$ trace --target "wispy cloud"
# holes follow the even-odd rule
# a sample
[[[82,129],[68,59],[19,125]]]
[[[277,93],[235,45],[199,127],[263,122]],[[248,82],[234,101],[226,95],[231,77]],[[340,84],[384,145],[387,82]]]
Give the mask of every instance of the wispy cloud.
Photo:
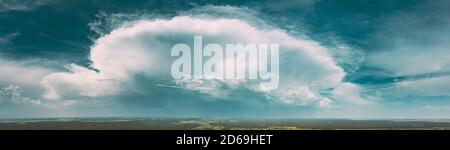
[[[28,11],[46,4],[52,0],[0,0],[0,12],[15,11]]]

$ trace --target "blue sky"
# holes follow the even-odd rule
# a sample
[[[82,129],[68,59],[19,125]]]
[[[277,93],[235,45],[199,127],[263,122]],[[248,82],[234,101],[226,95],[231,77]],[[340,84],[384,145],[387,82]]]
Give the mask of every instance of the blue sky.
[[[35,117],[86,117],[109,116],[142,117],[197,117],[220,118],[448,118],[450,111],[450,15],[450,2],[443,0],[428,1],[422,0],[395,1],[381,0],[332,0],[266,1],[262,0],[244,1],[155,1],[139,0],[135,1],[103,0],[82,1],[72,0],[39,0],[33,1],[1,0],[0,7],[0,118]],[[170,65],[173,60],[170,56],[170,47],[177,43],[192,43],[193,35],[202,35],[206,41],[222,44],[229,42],[275,42],[280,44],[280,87],[275,91],[256,90],[251,83],[241,82],[207,80],[199,81],[177,81],[170,77]]]

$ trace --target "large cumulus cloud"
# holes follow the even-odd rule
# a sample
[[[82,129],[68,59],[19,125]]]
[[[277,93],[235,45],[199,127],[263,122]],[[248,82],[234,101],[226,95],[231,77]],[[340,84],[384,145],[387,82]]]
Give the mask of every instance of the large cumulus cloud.
[[[96,40],[90,51],[90,58],[92,65],[88,68],[72,64],[67,66],[69,72],[61,72],[49,74],[41,82],[46,89],[45,99],[58,99],[88,97],[102,97],[120,95],[126,95],[131,89],[146,92],[151,92],[152,88],[144,89],[131,88],[143,78],[153,80],[152,84],[155,88],[168,87],[197,92],[201,95],[206,95],[220,99],[240,99],[246,95],[259,94],[267,100],[283,104],[302,105],[311,105],[321,107],[328,107],[333,100],[350,94],[356,102],[365,104],[364,99],[359,96],[359,90],[342,91],[346,88],[338,88],[344,86],[350,86],[354,89],[360,89],[357,85],[350,83],[344,83],[345,71],[338,65],[329,53],[329,49],[321,44],[306,37],[293,36],[280,29],[264,24],[254,25],[252,21],[236,18],[215,18],[187,15],[164,19],[142,19],[118,28]],[[280,43],[280,83],[278,89],[269,91],[259,88],[253,83],[242,81],[216,80],[173,80],[170,76],[170,66],[175,58],[170,57],[170,50],[175,43],[186,43],[192,46],[194,35],[203,35],[203,43],[217,43],[223,45],[230,43]],[[336,88],[341,89],[337,92],[329,92]]]

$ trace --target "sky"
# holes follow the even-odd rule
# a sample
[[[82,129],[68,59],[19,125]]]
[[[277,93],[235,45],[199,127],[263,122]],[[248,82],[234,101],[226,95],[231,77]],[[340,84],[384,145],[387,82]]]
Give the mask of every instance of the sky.
[[[241,1],[237,0],[214,1],[198,0],[183,1],[171,0],[141,0],[131,1],[109,0],[33,0],[0,0],[0,118],[96,117],[154,117],[245,118],[364,118],[371,119],[416,118],[450,118],[450,2],[445,0],[300,0],[296,1],[282,0],[278,1],[258,0]],[[280,60],[279,85],[274,91],[257,88],[253,82],[229,80],[180,80],[172,78],[170,72],[171,65],[175,58],[170,56],[171,47],[178,43],[192,43],[195,35],[203,36],[203,43],[216,43],[222,45],[229,43],[278,43]]]

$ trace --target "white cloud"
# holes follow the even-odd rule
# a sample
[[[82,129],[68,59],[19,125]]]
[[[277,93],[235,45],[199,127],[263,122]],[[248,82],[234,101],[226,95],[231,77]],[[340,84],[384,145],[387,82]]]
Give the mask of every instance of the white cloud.
[[[373,42],[377,42],[379,46],[379,51],[370,53],[367,59],[367,65],[383,69],[389,72],[389,76],[400,77],[416,77],[394,83],[393,88],[383,92],[391,97],[414,96],[450,96],[448,90],[450,87],[450,81],[448,76],[433,76],[433,74],[447,74],[450,70],[450,50],[448,49],[450,41],[450,18],[447,12],[448,1],[430,1],[422,4],[412,9],[398,12],[390,17],[387,17],[384,24],[380,26]],[[435,22],[432,20],[439,20],[439,22]]]
[[[383,23],[378,28],[377,32],[373,36],[371,43],[376,43],[376,50],[368,54],[367,61],[367,65],[374,67],[383,69],[391,72],[391,76],[406,76],[439,72],[450,72],[450,52],[449,48],[450,44],[450,17],[448,14],[449,1],[441,0],[425,1],[419,5],[410,9],[397,12],[390,16],[384,18]]]
[[[336,87],[336,89],[332,91],[333,97],[342,101],[347,102],[352,104],[365,105],[369,104],[370,102],[365,99],[361,97],[360,93],[362,93],[363,88],[355,84],[349,83],[341,83],[340,85]]]
[[[41,6],[46,4],[51,1],[49,0],[4,0],[0,1],[0,12],[11,11],[25,11],[33,9]]]
[[[20,32],[11,32],[13,33],[9,33],[0,37],[0,45],[5,44],[11,43],[10,42],[10,41],[21,34]]]
[[[62,97],[68,98],[81,96],[90,97],[94,97],[106,95],[110,95],[118,92],[119,84],[115,81],[117,78],[112,79],[108,77],[115,75],[108,74],[106,75],[103,73],[98,73],[94,71],[77,65],[72,64],[67,66],[70,72],[66,72],[52,73],[46,76],[42,79],[41,83],[47,91],[43,96],[43,98],[52,100],[59,99]]]
[[[55,71],[42,66],[49,65],[47,64],[51,62],[44,62],[40,60],[26,60],[18,62],[18,61],[2,59],[0,62],[0,105],[1,107],[13,109],[17,107],[26,107],[31,109],[50,108],[59,108],[64,105],[57,102],[55,103],[49,103],[48,101],[44,101],[39,98],[44,90],[40,82],[46,76],[50,74]]]
[[[42,78],[43,77],[51,72],[51,70],[37,65],[36,66],[34,61],[25,61],[19,62],[7,60],[3,59],[4,60],[0,60],[0,83],[13,84],[17,84],[25,86],[39,86],[39,82]]]
[[[326,108],[330,107],[332,101],[329,98],[323,97],[318,93],[317,89],[313,89],[310,85],[302,85],[294,84],[290,86],[282,86],[277,90],[273,92],[269,92],[269,95],[273,96],[275,100],[279,101],[282,103],[296,105],[300,105],[304,106],[309,105],[315,105],[321,108]]]
[[[392,76],[405,76],[423,74],[437,72],[450,71],[450,52],[447,48],[447,46],[442,46],[437,45],[428,48],[409,46],[402,46],[396,47],[395,51],[384,51],[375,53],[368,57],[368,64],[385,69],[393,73]]]
[[[41,101],[40,100],[36,100],[22,95],[23,91],[18,85],[7,85],[9,86],[1,87],[0,90],[0,106],[4,105],[19,104],[27,104],[40,105],[41,103]]]
[[[450,88],[450,76],[442,76],[440,77],[427,78],[416,80],[408,80],[399,82],[394,85],[396,94],[406,96],[450,96],[450,92],[448,91]]]
[[[236,81],[183,81],[176,82],[179,86],[188,90],[193,90],[219,97],[227,96],[227,90],[245,88],[268,95],[281,103],[305,105],[310,104],[316,104],[324,107],[330,103],[329,99],[321,96],[317,91],[338,86],[345,75],[344,71],[337,65],[329,55],[326,48],[314,41],[304,38],[292,37],[283,31],[275,29],[259,29],[242,20],[232,19],[202,19],[186,16],[182,16],[166,20],[141,20],[130,26],[119,28],[98,39],[91,49],[91,55],[92,67],[98,69],[98,73],[83,67],[71,65],[71,72],[54,73],[44,78],[42,82],[47,89],[46,98],[57,99],[64,95],[73,95],[94,97],[111,95],[118,92],[120,83],[130,80],[137,74],[144,74],[149,77],[168,76],[171,62],[170,54],[171,46],[179,42],[191,43],[194,35],[202,35],[206,41],[223,44],[227,43],[280,43],[280,64],[283,68],[280,73],[281,79],[279,89],[265,93],[252,84],[243,82],[231,83]]]

